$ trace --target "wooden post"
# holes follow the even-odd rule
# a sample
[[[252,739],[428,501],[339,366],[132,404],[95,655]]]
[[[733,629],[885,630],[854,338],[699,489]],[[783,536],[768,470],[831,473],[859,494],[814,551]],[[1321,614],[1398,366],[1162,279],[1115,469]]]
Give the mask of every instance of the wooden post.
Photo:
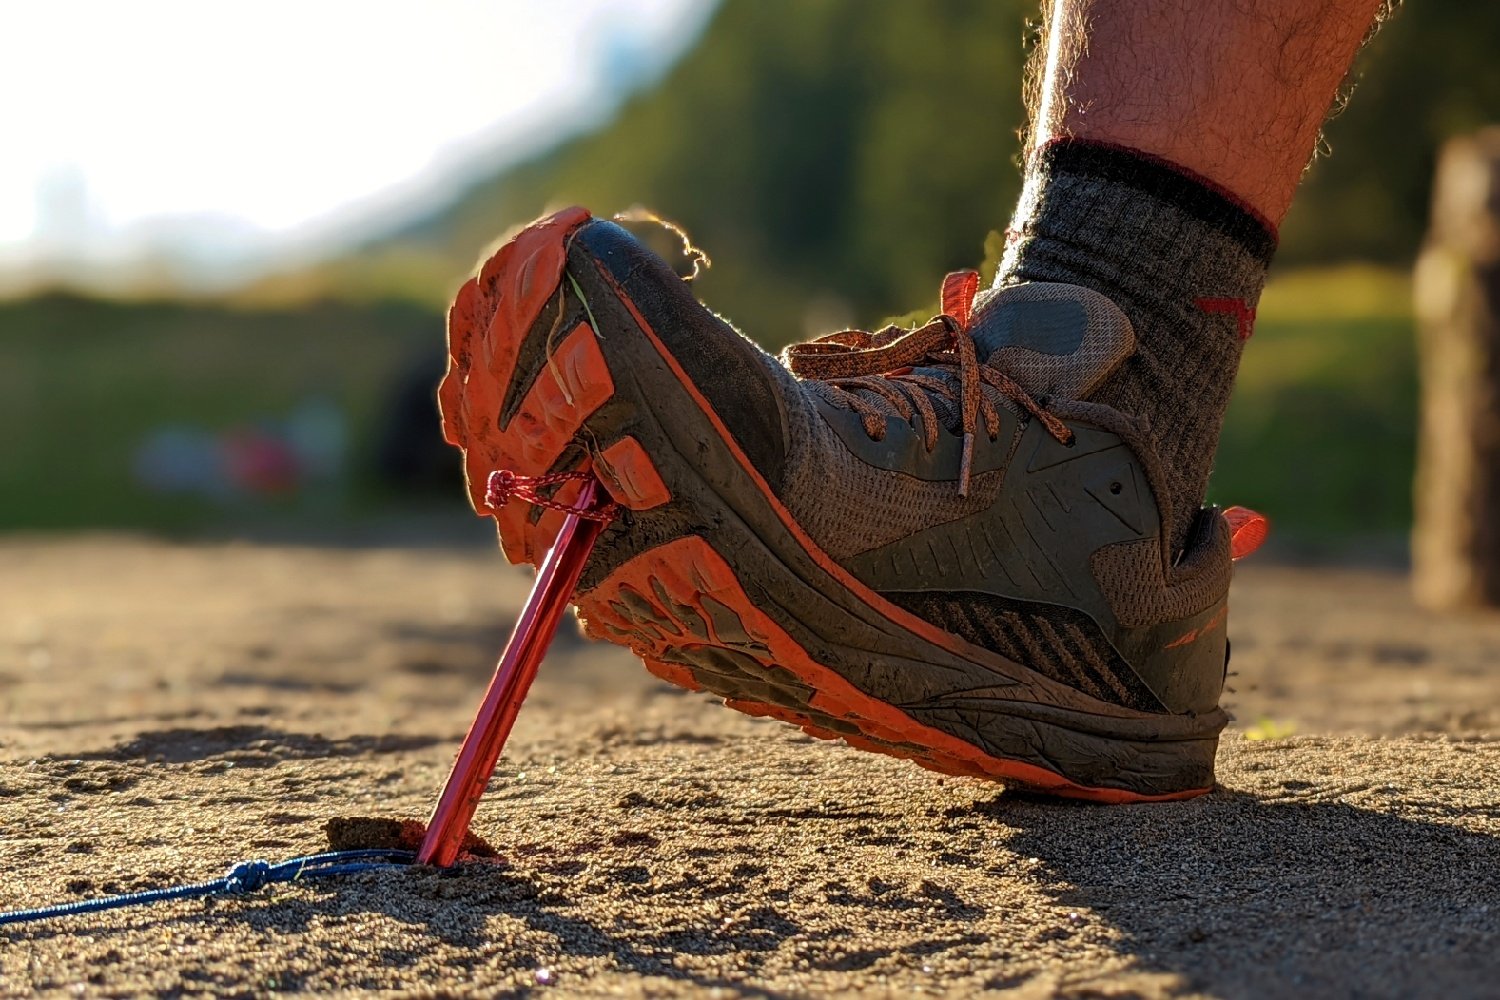
[[[1440,153],[1434,186],[1431,229],[1414,271],[1414,291],[1422,397],[1413,540],[1413,587],[1418,602],[1436,608],[1500,607],[1500,127],[1450,141]]]

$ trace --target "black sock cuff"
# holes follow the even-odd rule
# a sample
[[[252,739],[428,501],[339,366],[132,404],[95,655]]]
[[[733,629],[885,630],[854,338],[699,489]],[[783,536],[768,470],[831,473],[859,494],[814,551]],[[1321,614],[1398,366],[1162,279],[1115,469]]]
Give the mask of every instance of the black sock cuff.
[[[1240,245],[1252,257],[1268,268],[1277,248],[1277,232],[1267,219],[1233,193],[1198,174],[1169,160],[1127,147],[1074,138],[1057,138],[1043,145],[1034,153],[1034,169],[1047,176],[1068,175],[1123,185],[1170,204]]]

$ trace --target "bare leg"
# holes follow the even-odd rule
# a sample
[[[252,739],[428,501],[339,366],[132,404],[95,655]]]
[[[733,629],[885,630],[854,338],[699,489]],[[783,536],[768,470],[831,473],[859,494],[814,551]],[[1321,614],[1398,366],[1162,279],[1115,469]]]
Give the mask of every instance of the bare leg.
[[[1274,227],[1283,220],[1304,169],[1312,155],[1324,119],[1363,39],[1367,36],[1386,0],[1056,0],[1050,11],[1033,138],[1038,144],[1064,136],[1124,146],[1167,159],[1235,193]]]
[[[1117,304],[1134,335],[1132,353],[1086,397],[1137,420],[1150,439],[1162,470],[1156,491],[1173,553],[1191,542],[1240,355],[1253,330],[1256,307],[1277,243],[1277,230],[1317,141],[1320,127],[1355,54],[1385,3],[1380,0],[1049,0],[1041,64],[1029,87],[1034,117],[1023,190],[986,325],[999,331],[1019,328],[999,302],[1053,292],[1009,290],[1022,285],[1081,286]]]

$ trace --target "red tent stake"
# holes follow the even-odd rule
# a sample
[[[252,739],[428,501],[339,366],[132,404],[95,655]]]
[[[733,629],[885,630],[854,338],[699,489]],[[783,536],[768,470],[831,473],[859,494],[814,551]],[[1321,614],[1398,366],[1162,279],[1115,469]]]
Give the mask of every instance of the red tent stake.
[[[552,547],[540,567],[532,589],[429,822],[417,862],[447,867],[455,862],[475,812],[541,662],[565,612],[585,564],[605,521],[574,512],[568,515]],[[594,507],[599,485],[591,478],[586,481],[575,507],[586,512]]]

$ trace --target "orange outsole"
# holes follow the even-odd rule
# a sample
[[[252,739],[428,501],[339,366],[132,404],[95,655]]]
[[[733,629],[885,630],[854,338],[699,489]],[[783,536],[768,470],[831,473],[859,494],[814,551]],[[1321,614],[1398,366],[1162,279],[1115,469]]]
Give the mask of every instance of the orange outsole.
[[[1210,791],[1209,787],[1156,795],[1082,785],[1044,768],[988,754],[973,745],[913,719],[895,706],[864,694],[835,671],[816,661],[750,599],[729,565],[704,539],[689,535],[629,560],[575,603],[589,635],[631,647],[652,673],[673,684],[695,690],[710,690],[680,658],[685,651],[721,649],[751,657],[763,672],[781,672],[815,692],[803,709],[728,695],[724,704],[749,715],[773,718],[798,726],[810,735],[901,758],[942,773],[1002,780],[1058,796],[1107,803],[1137,803],[1187,799]],[[511,562],[538,564],[560,528],[563,514],[549,509],[534,519],[532,507],[517,499],[493,513],[483,505],[488,473],[504,467],[529,476],[548,471],[590,417],[615,391],[609,368],[588,325],[582,323],[562,336],[512,419],[501,429],[497,420],[520,345],[562,283],[569,234],[589,219],[587,211],[575,207],[538,221],[502,247],[460,291],[449,314],[449,368],[438,393],[446,439],[464,449],[466,478],[475,509],[495,515],[502,547]],[[885,602],[821,552],[785,510],[629,297],[601,266],[600,271],[644,333],[796,537],[833,577],[901,625],[942,647],[963,653],[969,644]],[[671,494],[642,446],[628,436],[592,457],[591,465],[616,503],[640,511],[669,501]],[[752,644],[730,644],[704,605],[705,597],[733,613]],[[629,604],[652,609],[644,625],[625,612]],[[701,641],[682,617],[685,609],[708,635]],[[569,503],[577,486],[567,485],[557,499]]]
[[[864,694],[836,672],[814,661],[794,638],[757,607],[744,590],[728,563],[702,537],[688,536],[650,550],[618,567],[605,581],[576,600],[579,615],[589,636],[628,645],[654,674],[671,683],[692,689],[704,688],[689,668],[668,659],[696,649],[729,649],[752,658],[768,672],[785,671],[815,692],[807,707],[819,715],[857,727],[859,735],[833,732],[794,708],[732,697],[725,704],[748,715],[770,717],[796,725],[817,738],[841,739],[855,747],[907,759],[940,773],[1010,781],[1052,794],[1109,803],[1175,800],[1200,794],[1207,789],[1151,796],[1115,789],[1082,786],[1035,765],[991,756],[973,745],[911,718],[894,706]],[[724,608],[732,612],[749,642],[721,634]],[[694,627],[707,634],[704,641],[695,641]],[[713,612],[705,605],[705,598],[716,604]]]

